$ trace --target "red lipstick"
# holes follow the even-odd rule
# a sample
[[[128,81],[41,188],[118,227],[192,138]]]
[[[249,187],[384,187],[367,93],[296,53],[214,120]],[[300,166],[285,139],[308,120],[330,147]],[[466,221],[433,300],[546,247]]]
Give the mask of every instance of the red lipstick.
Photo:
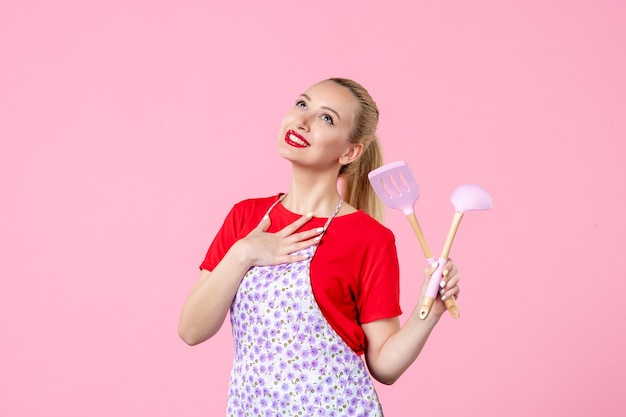
[[[295,131],[290,129],[286,133],[285,138],[285,142],[291,146],[298,148],[305,148],[310,146],[310,143],[300,135],[295,132]]]

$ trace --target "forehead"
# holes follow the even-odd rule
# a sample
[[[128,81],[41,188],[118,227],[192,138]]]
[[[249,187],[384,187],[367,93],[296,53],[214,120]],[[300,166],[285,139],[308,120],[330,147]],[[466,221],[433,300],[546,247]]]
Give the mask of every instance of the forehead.
[[[350,116],[354,117],[357,112],[359,105],[358,100],[349,89],[330,80],[326,80],[316,84],[309,88],[305,93],[310,99],[312,104],[331,108],[337,112],[342,118]]]

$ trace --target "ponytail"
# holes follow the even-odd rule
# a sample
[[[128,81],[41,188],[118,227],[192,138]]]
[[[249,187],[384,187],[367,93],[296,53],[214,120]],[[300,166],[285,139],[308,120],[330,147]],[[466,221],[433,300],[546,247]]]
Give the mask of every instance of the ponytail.
[[[375,134],[365,147],[360,157],[351,163],[342,167],[340,171],[339,175],[342,180],[341,193],[345,201],[355,208],[363,211],[380,222],[383,222],[384,210],[384,206],[382,202],[375,193],[369,182],[368,174],[375,169],[383,165],[383,161],[382,148]]]
[[[380,222],[383,221],[384,207],[382,202],[375,193],[369,182],[368,174],[383,164],[382,148],[376,134],[379,113],[376,103],[366,89],[358,83],[352,80],[344,78],[329,78],[334,82],[349,89],[357,99],[360,105],[350,139],[350,143],[359,143],[363,145],[363,150],[359,158],[340,168],[339,175],[342,181],[341,192],[343,199],[352,206],[363,211]]]

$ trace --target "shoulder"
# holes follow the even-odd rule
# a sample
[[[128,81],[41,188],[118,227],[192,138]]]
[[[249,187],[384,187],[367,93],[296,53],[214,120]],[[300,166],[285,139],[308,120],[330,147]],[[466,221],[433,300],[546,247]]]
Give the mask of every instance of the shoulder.
[[[336,222],[335,226],[337,232],[344,236],[349,237],[348,241],[352,244],[364,249],[371,249],[378,248],[378,250],[383,250],[390,247],[395,247],[395,237],[392,231],[377,220],[360,210],[353,213],[343,216],[338,217],[332,221]],[[333,230],[332,225],[329,230]]]
[[[382,237],[395,240],[394,234],[391,230],[369,215],[362,211],[358,210],[348,215],[338,217],[337,219],[340,223],[344,223],[344,226],[353,228],[355,233],[364,234],[373,234],[377,237]]]
[[[268,209],[280,196],[280,194],[276,194],[276,195],[265,197],[250,198],[242,200],[234,204],[232,211],[236,213],[246,213],[260,211],[264,211]]]

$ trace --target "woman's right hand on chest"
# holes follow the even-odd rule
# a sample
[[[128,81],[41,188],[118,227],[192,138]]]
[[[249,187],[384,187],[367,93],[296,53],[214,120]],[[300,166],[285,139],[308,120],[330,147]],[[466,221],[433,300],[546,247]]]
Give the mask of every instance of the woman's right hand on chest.
[[[307,259],[307,254],[294,255],[294,253],[310,247],[318,243],[323,229],[322,227],[300,232],[296,232],[305,224],[312,219],[312,215],[306,214],[277,232],[271,233],[267,231],[272,223],[268,216],[265,216],[256,228],[251,231],[246,237],[236,242],[235,245],[242,256],[253,266],[266,266],[301,261]]]

